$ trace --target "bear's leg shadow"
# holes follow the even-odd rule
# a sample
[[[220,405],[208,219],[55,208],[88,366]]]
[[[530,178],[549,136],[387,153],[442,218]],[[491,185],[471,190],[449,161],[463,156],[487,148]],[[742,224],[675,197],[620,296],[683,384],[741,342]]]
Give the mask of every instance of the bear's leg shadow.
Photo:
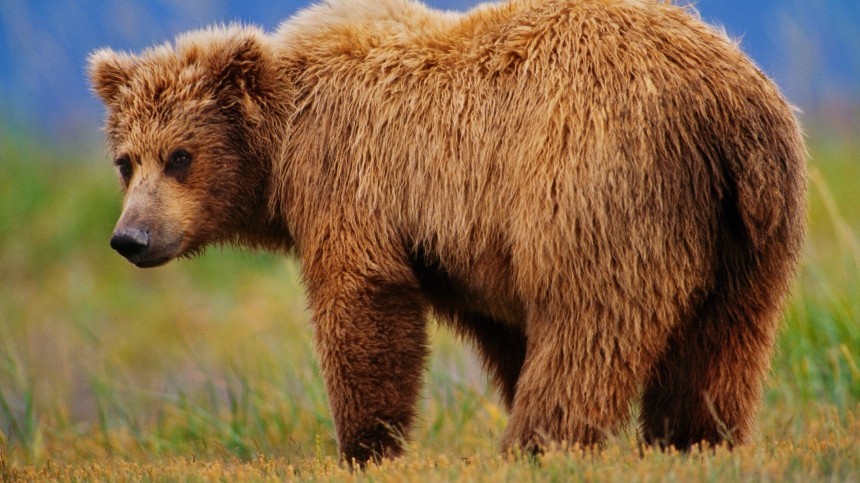
[[[455,328],[464,338],[473,342],[485,367],[500,393],[502,401],[508,411],[512,409],[517,382],[520,376],[525,357],[526,345],[525,335],[521,327],[503,323],[481,315],[470,313],[466,314],[458,314]]]
[[[422,373],[428,351],[424,303],[413,275],[407,266],[381,259],[370,260],[366,252],[355,249],[363,244],[355,242],[346,247],[332,247],[314,255],[304,268],[315,326],[315,340],[339,442],[341,456],[349,463],[354,461],[362,465],[369,460],[396,456],[403,452],[402,444],[409,432],[414,420]]]
[[[642,435],[646,442],[685,450],[700,442],[734,445],[748,442],[774,343],[779,310],[774,302],[729,297],[714,292],[702,305],[694,319],[677,330],[670,339],[667,351],[653,369],[643,395],[641,419]]]

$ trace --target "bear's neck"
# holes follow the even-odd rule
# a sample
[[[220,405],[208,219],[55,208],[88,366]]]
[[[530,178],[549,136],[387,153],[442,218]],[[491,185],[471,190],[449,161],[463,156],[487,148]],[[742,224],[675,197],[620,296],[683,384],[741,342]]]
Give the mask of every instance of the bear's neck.
[[[245,127],[245,141],[246,163],[249,167],[248,172],[256,174],[255,188],[249,192],[248,209],[238,222],[237,243],[247,248],[278,252],[286,252],[292,249],[294,242],[283,208],[283,204],[279,200],[279,193],[283,190],[279,183],[274,182],[278,179],[280,161],[284,138],[288,133],[289,102],[270,98],[262,108],[263,114],[256,125]]]

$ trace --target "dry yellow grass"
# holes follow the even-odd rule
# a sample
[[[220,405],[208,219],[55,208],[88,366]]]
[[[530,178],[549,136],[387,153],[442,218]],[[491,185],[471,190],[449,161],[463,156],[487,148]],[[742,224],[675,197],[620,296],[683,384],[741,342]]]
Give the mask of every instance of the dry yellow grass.
[[[721,481],[749,480],[774,481],[858,480],[860,463],[860,407],[848,413],[844,426],[833,424],[840,416],[824,410],[820,420],[811,421],[803,436],[778,439],[765,438],[754,445],[735,449],[697,450],[687,454],[640,449],[633,440],[613,441],[602,451],[585,451],[578,449],[552,449],[536,460],[500,455],[491,450],[456,457],[423,451],[413,445],[407,457],[370,466],[363,472],[353,472],[333,460],[331,456],[307,456],[297,458],[258,456],[246,461],[235,458],[201,458],[177,456],[145,462],[113,458],[63,465],[48,461],[38,466],[12,467],[0,461],[0,476],[5,480],[55,480],[62,481],[85,480],[221,480],[292,481],[296,480],[339,481],[439,481],[454,480],[477,481]]]

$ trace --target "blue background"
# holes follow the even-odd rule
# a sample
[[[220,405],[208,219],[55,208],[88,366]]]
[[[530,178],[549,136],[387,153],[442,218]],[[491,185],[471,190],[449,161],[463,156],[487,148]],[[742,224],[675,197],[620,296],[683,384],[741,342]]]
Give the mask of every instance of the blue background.
[[[84,70],[87,53],[101,46],[135,50],[170,39],[179,32],[213,23],[240,20],[271,29],[309,2],[296,1],[236,2],[209,0],[110,1],[104,0],[1,0],[0,5],[0,129],[33,133],[55,142],[86,143],[99,139],[98,127],[103,114],[101,106],[89,91]],[[860,0],[701,0],[695,4],[705,21],[723,26],[771,77],[779,83],[790,100],[806,111],[806,116],[834,124],[856,125],[860,95]],[[466,9],[477,1],[434,0],[426,3],[438,8]]]

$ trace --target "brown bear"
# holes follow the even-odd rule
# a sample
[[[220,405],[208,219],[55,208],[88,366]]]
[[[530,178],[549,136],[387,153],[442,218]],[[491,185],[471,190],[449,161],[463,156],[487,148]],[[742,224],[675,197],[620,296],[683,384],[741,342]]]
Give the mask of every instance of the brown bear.
[[[805,213],[805,147],[793,112],[772,82],[721,32],[703,23],[691,9],[648,0],[520,0],[482,5],[464,14],[438,12],[410,0],[330,0],[299,13],[271,34],[249,26],[217,27],[190,33],[136,56],[101,49],[89,58],[93,86],[108,108],[106,133],[125,192],[124,206],[110,245],[138,266],[149,268],[218,242],[294,253],[300,261],[313,315],[315,339],[343,458],[359,460],[398,454],[414,418],[428,346],[428,313],[474,343],[510,414],[502,448],[536,448],[549,442],[597,444],[631,417],[633,403],[640,399],[643,440],[683,448],[699,442],[738,444],[749,440],[785,297],[802,243]]]

